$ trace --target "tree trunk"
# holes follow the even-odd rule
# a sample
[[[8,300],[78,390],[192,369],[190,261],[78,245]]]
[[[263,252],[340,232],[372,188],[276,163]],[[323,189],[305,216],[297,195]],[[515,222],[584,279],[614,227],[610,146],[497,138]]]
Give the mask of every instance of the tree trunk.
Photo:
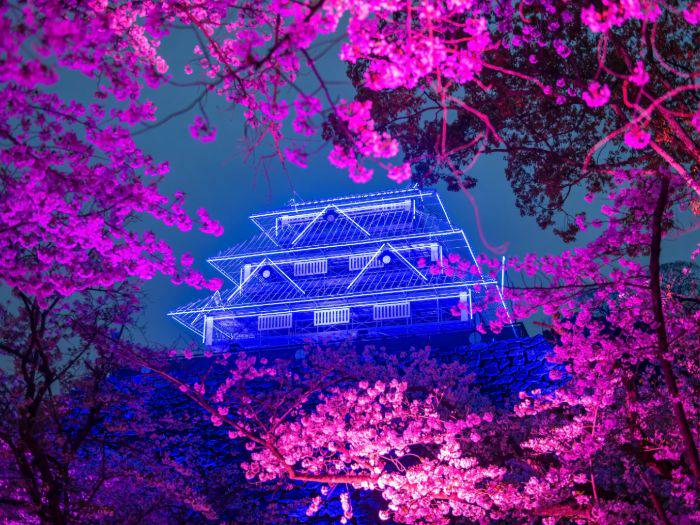
[[[663,216],[668,202],[670,182],[666,176],[661,179],[661,188],[652,219],[649,265],[650,277],[650,289],[657,336],[657,355],[664,379],[672,401],[673,411],[684,445],[686,457],[696,481],[700,481],[700,461],[696,444],[682,403],[680,399],[676,378],[671,364],[667,358],[669,351],[668,335],[666,327],[661,294],[661,285],[660,262]]]

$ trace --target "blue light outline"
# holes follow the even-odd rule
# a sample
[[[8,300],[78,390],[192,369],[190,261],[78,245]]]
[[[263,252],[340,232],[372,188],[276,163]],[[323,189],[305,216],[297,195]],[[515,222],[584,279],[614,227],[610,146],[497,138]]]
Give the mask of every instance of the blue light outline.
[[[243,259],[256,257],[307,251],[320,251],[326,249],[332,249],[367,244],[367,242],[377,242],[402,241],[424,237],[428,238],[433,237],[441,237],[451,235],[461,236],[466,240],[464,230],[460,229],[453,229],[451,230],[440,230],[436,232],[428,232],[402,236],[384,237],[346,243],[338,243],[331,245],[327,245],[306,247],[302,247],[272,251],[257,252],[245,254],[228,256],[219,256],[207,259],[207,262],[212,262]],[[475,264],[477,263],[473,253],[470,248],[470,252]],[[469,247],[468,240],[466,245]]]
[[[427,277],[424,275],[416,268],[402,255],[389,243],[384,243],[374,254],[346,288],[346,290],[349,290],[365,272],[369,268],[371,264],[386,247],[394,253],[415,273],[425,281],[427,281]]]
[[[416,199],[412,198],[403,198],[401,199],[392,199],[392,202],[385,201],[380,204],[375,204],[363,205],[361,201],[352,204],[340,205],[332,203],[323,209],[321,213],[329,207],[335,207],[340,212],[347,214],[349,212],[354,214],[373,210],[386,211],[381,209],[398,204],[405,203],[411,203],[415,204]],[[303,223],[303,219],[312,219],[316,217],[318,208],[315,208],[310,211],[294,212],[288,212],[275,218],[275,227],[277,230],[280,219],[285,219],[294,220]]]
[[[261,261],[256,266],[253,270],[248,276],[227,298],[227,302],[231,300],[234,296],[242,290],[244,285],[246,285],[264,264],[268,263],[274,267],[285,278],[300,292],[305,295],[307,293],[298,285],[273,261],[266,257],[266,258]]]
[[[441,199],[438,193],[434,191],[434,195],[436,196],[438,203],[439,203],[443,213],[444,217],[447,221],[449,226],[452,227],[452,224]]]
[[[414,300],[408,299],[403,301],[378,303],[374,302],[357,303],[347,307],[352,308],[386,305],[389,304],[397,304],[400,302],[407,302],[412,303],[422,301],[429,301],[437,299],[442,299],[459,298],[459,293],[441,296],[436,298],[423,298]],[[312,312],[320,310],[331,310],[336,309],[331,307],[307,307],[309,308],[278,310],[267,312],[263,315],[271,315],[285,313],[291,313]],[[255,317],[262,314],[252,313],[240,315],[230,314],[226,314],[219,316],[208,316],[214,318],[215,320],[230,319],[246,319]],[[345,308],[343,305],[336,308]],[[456,317],[454,320],[459,321]]]
[[[349,256],[358,257],[375,254],[374,250],[369,252],[364,252],[347,254],[329,255],[322,257],[318,257],[307,260],[310,261],[336,259],[348,258]],[[393,247],[398,251],[405,251],[425,248],[429,248],[438,243],[434,242],[408,245],[407,247],[399,248]],[[276,262],[281,265],[284,264],[289,264],[299,262],[299,258],[294,258],[290,259],[277,259]]]
[[[513,318],[504,298],[505,270],[505,257],[502,258],[500,286],[496,278],[487,280],[464,229],[455,228],[437,191],[433,190],[426,191],[414,187],[409,189],[372,193],[312,201],[294,205],[294,209],[289,208],[250,215],[250,219],[265,236],[249,239],[250,248],[261,247],[266,236],[278,249],[208,258],[207,262],[231,282],[240,283],[228,297],[225,304],[212,306],[215,295],[204,302],[200,300],[190,304],[205,304],[204,308],[168,312],[168,315],[194,333],[201,333],[185,320],[195,324],[198,317],[213,314],[215,319],[256,317],[262,314],[289,313],[339,308],[344,300],[354,307],[411,301],[408,297],[412,292],[418,301],[447,299],[455,296],[454,289],[467,289],[470,319],[473,319],[473,288],[495,286],[501,305],[516,336]],[[478,271],[479,281],[455,281],[439,284],[426,284],[402,288],[399,281],[390,283],[396,288],[347,294],[383,250],[389,249],[426,283],[431,280],[402,255],[401,251],[431,248],[435,243],[439,246],[440,256],[444,249],[461,251],[465,246]],[[341,295],[310,297],[279,265],[298,262],[309,257],[326,260],[373,254]],[[329,208],[335,210],[369,238],[355,241],[284,248],[263,224],[274,216],[276,229],[281,215],[286,215],[304,225],[307,216],[312,219],[293,240],[292,245],[297,243]],[[382,237],[376,238],[349,215],[355,211],[369,213],[376,211],[393,212],[401,201],[410,201],[414,217],[416,213],[418,199],[427,203],[424,211],[431,220],[420,227],[428,231],[396,236],[386,236],[387,230],[391,231],[391,221],[383,225]],[[266,263],[275,268],[303,297],[250,304],[227,305],[259,271]],[[228,271],[240,264],[241,268],[262,255],[262,260],[257,263],[246,279],[232,277]],[[365,246],[370,243],[380,248],[373,252],[353,253],[354,246]],[[334,255],[332,250],[345,249],[348,253]],[[430,226],[439,228],[446,225],[450,228],[429,231]],[[452,246],[460,237],[465,245]],[[279,309],[283,304],[288,308],[271,312],[268,307]],[[230,335],[217,328],[217,332],[230,339]],[[363,302],[365,297],[376,298],[369,303]],[[398,249],[391,242],[406,244]],[[375,285],[382,286],[381,278]]]
[[[380,203],[390,201],[399,200],[403,198],[412,198],[414,199],[437,194],[434,190],[427,191],[416,189],[408,189],[406,190],[397,190],[389,192],[379,192],[319,200],[306,202],[301,205],[297,205],[293,213],[302,212],[310,212],[319,209],[327,203],[338,203],[338,201],[349,201],[356,200],[362,202],[362,204],[371,204],[376,202]],[[259,218],[270,217],[291,212],[289,208],[284,208],[269,212],[252,214],[249,218]],[[377,196],[382,196],[381,198],[370,200],[361,200],[366,197],[374,197]],[[340,204],[338,206],[346,206],[351,205],[350,203]],[[387,198],[386,195],[395,195]]]
[[[264,234],[277,246],[281,246],[280,245],[273,236],[271,236],[267,230],[260,225],[256,219],[252,216],[248,217],[262,232]]]
[[[344,212],[336,207],[335,205],[331,204],[321,210],[297,236],[293,241],[292,239],[291,245],[294,246],[304,235],[328,209],[333,209],[346,218],[356,227],[366,235],[371,238],[371,234],[367,230],[361,226]]]
[[[354,284],[365,272],[369,268],[371,264],[377,257],[381,252],[387,244],[385,243],[380,246],[380,248],[374,252],[372,256],[358,273],[348,285],[345,290],[349,290]],[[364,254],[358,254],[358,257]]]
[[[497,285],[497,281],[477,281],[471,282],[457,281],[459,282],[447,283],[441,285],[421,286],[381,291],[364,292],[357,294],[345,294],[332,297],[332,300],[351,299],[359,297],[394,294],[400,294],[420,290],[431,290],[435,292],[439,290],[452,288],[469,287]],[[229,306],[222,308],[208,308],[206,307],[194,310],[172,311],[166,314],[170,316],[183,315],[189,315],[199,313],[203,314],[216,311],[237,310],[241,310],[247,308],[255,308],[285,304],[291,304],[314,301],[314,298],[305,298],[301,299],[293,300],[286,299],[282,301],[241,305]],[[451,297],[450,296],[438,296],[437,298]]]
[[[253,276],[264,263],[268,259],[266,258],[259,262],[247,277],[242,280],[239,285],[227,298],[227,302],[231,300],[231,298],[241,291],[243,287]]]
[[[296,288],[303,294],[306,295],[306,292],[290,277],[273,261],[269,259],[268,260],[272,266],[276,268],[282,275],[284,277]]]

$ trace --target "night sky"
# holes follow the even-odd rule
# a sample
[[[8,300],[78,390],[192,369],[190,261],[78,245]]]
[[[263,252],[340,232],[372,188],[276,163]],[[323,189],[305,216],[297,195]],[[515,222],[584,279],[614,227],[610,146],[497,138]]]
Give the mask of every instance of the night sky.
[[[251,213],[284,206],[294,194],[305,200],[398,188],[397,184],[385,177],[381,170],[376,170],[374,179],[365,185],[354,184],[344,172],[327,163],[325,150],[309,158],[309,166],[306,170],[289,165],[285,168],[277,161],[269,162],[267,178],[256,162],[244,160],[242,109],[229,106],[215,94],[206,100],[205,109],[218,133],[216,142],[203,144],[193,140],[187,129],[198,110],[194,109],[174,117],[164,124],[137,136],[139,145],[159,161],[168,160],[172,169],[161,187],[167,195],[179,190],[186,193],[187,209],[192,212],[202,206],[225,227],[224,236],[217,238],[194,231],[185,234],[145,220],[142,226],[153,230],[171,244],[177,254],[188,251],[195,256],[194,266],[208,277],[217,275],[204,259],[256,233],[257,229],[247,218]],[[473,193],[478,203],[487,241],[494,246],[509,242],[508,256],[534,252],[542,254],[560,251],[564,245],[552,232],[540,230],[533,218],[520,216],[510,187],[503,175],[504,163],[500,157],[481,157],[471,173],[479,182]],[[165,345],[191,340],[190,335],[165,314],[173,308],[206,295],[207,291],[197,291],[185,286],[174,286],[165,277],[157,277],[143,286],[145,311],[142,320],[143,332],[134,334],[138,339]],[[448,192],[442,184],[437,188],[454,223],[465,230],[477,254],[485,251],[474,224],[474,211],[463,194]],[[196,76],[187,77],[182,72],[196,42],[192,33],[181,31],[164,39],[161,52],[170,65],[174,80],[190,83]],[[144,94],[152,99],[159,108],[157,116],[161,119],[186,107],[197,95],[191,88],[167,85],[156,91],[146,90]],[[326,79],[331,81],[330,89],[335,96],[353,97],[341,63],[332,50],[323,60],[319,68]],[[95,86],[68,73],[55,88],[62,96],[87,101]],[[664,260],[686,259],[699,236],[693,235],[668,243]],[[301,85],[311,85],[309,79],[301,79]]]

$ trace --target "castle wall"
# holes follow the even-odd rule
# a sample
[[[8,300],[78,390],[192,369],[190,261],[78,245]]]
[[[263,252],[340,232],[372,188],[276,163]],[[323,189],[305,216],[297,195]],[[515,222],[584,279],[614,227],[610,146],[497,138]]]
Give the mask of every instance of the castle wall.
[[[513,402],[521,391],[531,392],[536,389],[546,391],[555,386],[549,375],[550,370],[555,366],[546,359],[551,350],[551,344],[540,335],[518,339],[498,340],[488,343],[457,347],[457,352],[463,354],[465,360],[476,375],[476,383],[482,392],[495,399]]]

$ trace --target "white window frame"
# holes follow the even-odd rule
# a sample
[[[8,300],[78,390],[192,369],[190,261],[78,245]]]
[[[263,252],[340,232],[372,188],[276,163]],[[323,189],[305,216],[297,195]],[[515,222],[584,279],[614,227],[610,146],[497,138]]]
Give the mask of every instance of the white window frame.
[[[257,323],[258,331],[266,331],[292,328],[292,312],[285,312],[287,313],[264,314],[258,316]]]
[[[294,276],[305,276],[322,274],[326,274],[328,271],[328,260],[324,258],[325,259],[317,259],[306,261],[295,262],[293,266],[294,272],[293,270]]]
[[[341,307],[339,308],[316,310],[314,312],[314,326],[327,326],[343,324],[348,324],[350,321],[350,307]]]
[[[404,302],[374,305],[373,308],[373,319],[378,321],[387,320],[409,318],[411,315],[410,301],[406,301]]]
[[[357,271],[362,270],[369,261],[374,257],[375,253],[369,253],[371,254],[350,255],[348,265],[350,271]],[[377,256],[371,262],[367,269],[376,268],[380,268],[384,266],[384,264],[381,260],[381,257]]]

